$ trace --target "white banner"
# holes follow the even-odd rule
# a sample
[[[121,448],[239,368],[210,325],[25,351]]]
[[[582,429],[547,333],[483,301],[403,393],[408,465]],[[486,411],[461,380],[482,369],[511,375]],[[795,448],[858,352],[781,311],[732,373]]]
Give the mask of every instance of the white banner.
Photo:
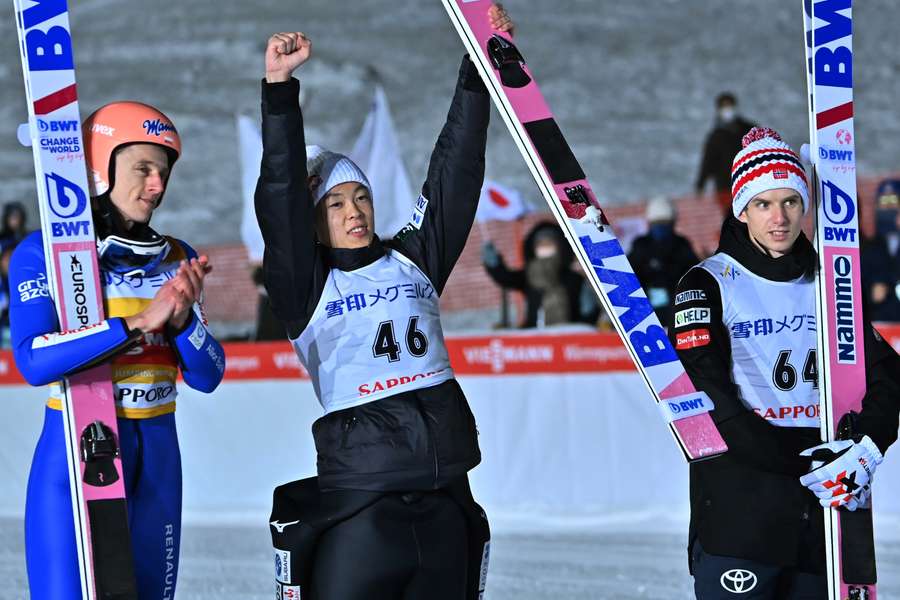
[[[259,175],[262,156],[262,141],[260,131],[255,120],[243,115],[237,115],[236,120],[240,152],[241,178],[241,187],[244,199],[241,226],[241,238],[247,249],[250,261],[254,263],[261,263],[263,259],[264,247],[263,239],[256,218],[254,206],[254,192]]]
[[[375,91],[372,106],[358,138],[348,156],[361,168],[369,180],[375,208],[375,224],[378,235],[383,239],[390,239],[409,221],[413,210],[414,196],[402,159],[386,95],[382,87],[377,85]]]

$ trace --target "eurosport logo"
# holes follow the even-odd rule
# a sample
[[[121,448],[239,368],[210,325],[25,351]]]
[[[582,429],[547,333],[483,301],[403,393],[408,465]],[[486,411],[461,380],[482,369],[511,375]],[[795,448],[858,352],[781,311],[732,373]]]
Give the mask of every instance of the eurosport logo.
[[[725,590],[735,594],[742,594],[747,593],[754,589],[758,582],[758,578],[753,572],[742,569],[732,569],[723,573],[720,578],[720,583]]]
[[[56,173],[45,174],[45,181],[48,200],[51,211],[58,217],[62,219],[71,219],[82,214],[87,206],[87,199],[86,195],[81,187]]]

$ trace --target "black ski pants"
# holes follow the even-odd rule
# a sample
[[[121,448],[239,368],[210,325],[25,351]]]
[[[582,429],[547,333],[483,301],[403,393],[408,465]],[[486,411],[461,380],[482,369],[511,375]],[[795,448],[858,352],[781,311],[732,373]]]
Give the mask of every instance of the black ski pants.
[[[692,548],[691,565],[694,578],[694,587],[697,600],[822,600],[828,598],[826,575],[804,572],[795,568],[788,568],[769,565],[745,559],[712,555],[704,552],[700,545],[699,541],[695,541]]]
[[[312,570],[310,599],[317,600],[464,600],[467,570],[467,525],[462,511],[454,500],[441,491],[408,493],[389,493],[350,518],[328,529],[317,542]]]

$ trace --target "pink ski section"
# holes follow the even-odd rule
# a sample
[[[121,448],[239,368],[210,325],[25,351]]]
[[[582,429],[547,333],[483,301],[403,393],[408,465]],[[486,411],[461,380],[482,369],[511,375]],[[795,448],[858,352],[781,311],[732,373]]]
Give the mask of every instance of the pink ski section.
[[[112,377],[110,365],[105,364],[68,377],[72,402],[76,405],[75,416],[76,431],[83,432],[93,421],[100,420],[117,431],[115,404],[111,382]],[[126,496],[123,478],[123,470],[120,458],[116,458],[115,463],[119,478],[114,484],[101,487],[82,485],[84,501],[104,499],[120,499]],[[88,251],[95,265],[97,262],[95,242],[72,242],[53,244],[52,249],[57,274],[61,272],[60,254],[65,252]],[[99,270],[95,269],[94,274],[97,306],[99,315],[103,318],[103,300],[100,290]],[[69,313],[64,305],[59,308],[63,317],[62,330],[78,329],[78,324],[69,321]],[[60,302],[64,302],[63,290],[58,287],[56,297]],[[82,461],[81,468],[83,477],[85,466]]]
[[[724,453],[728,448],[708,413],[672,421],[671,425],[692,460]],[[504,87],[505,92],[516,113],[517,118],[524,123],[553,117],[553,116],[526,64],[524,68],[532,82],[521,88]],[[484,53],[487,41],[494,35],[500,35],[511,40],[507,34],[495,31],[490,26],[486,13],[489,2],[455,0]],[[563,185],[554,185],[555,192],[569,218],[577,220],[584,216],[586,207],[582,205],[572,205],[565,193],[565,187],[582,185],[596,206],[596,199],[586,179],[567,182]],[[693,393],[697,391],[682,366],[681,374],[660,391],[660,398]]]
[[[831,383],[834,412],[835,418],[851,410],[860,411],[862,407],[862,399],[866,392],[865,375],[865,360],[863,340],[862,300],[860,276],[861,270],[860,253],[858,249],[837,247],[825,247],[826,265],[832,265],[834,255],[848,255],[852,263],[854,316],[854,327],[856,334],[856,364],[843,364],[838,362],[838,352],[832,351],[829,357],[831,367]],[[829,323],[836,324],[836,308],[834,302],[829,302],[827,307]],[[836,293],[833,277],[828,277],[826,283],[829,298],[836,298]],[[831,327],[829,333],[829,343],[833,349],[837,349],[836,327]],[[833,427],[838,426],[835,420]]]
[[[107,363],[89,370],[68,377],[72,399],[77,406],[75,413],[76,430],[81,432],[94,421],[99,419],[111,427],[117,423],[116,419],[115,404],[112,387],[109,383],[111,379],[111,368]],[[124,499],[126,495],[121,459],[117,457],[114,461],[119,479],[112,484],[101,487],[82,485],[85,502],[108,499]],[[84,473],[84,463],[82,463],[82,477]]]

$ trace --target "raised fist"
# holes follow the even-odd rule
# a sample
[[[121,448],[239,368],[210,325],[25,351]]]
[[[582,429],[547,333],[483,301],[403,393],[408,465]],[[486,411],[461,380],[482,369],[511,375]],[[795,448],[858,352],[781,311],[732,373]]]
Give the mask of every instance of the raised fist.
[[[294,70],[307,61],[311,54],[311,40],[301,32],[283,32],[272,35],[268,40],[265,57],[266,79],[269,83],[288,81]]]

